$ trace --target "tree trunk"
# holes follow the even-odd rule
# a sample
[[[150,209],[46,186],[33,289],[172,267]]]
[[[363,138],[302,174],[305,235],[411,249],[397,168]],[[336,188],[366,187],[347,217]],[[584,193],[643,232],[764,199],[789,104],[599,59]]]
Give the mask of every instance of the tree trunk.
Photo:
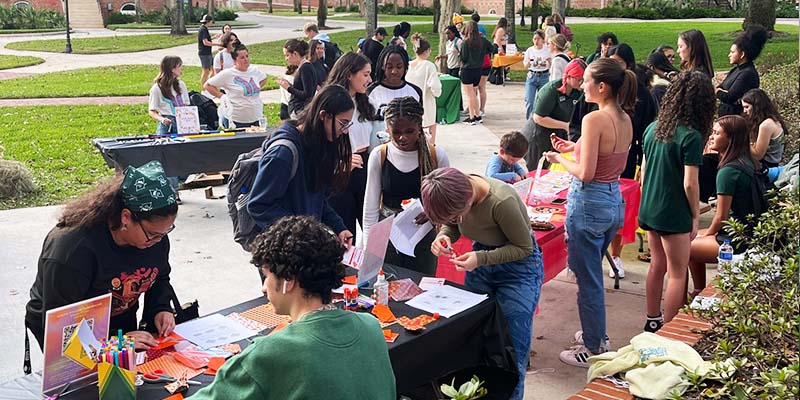
[[[521,18],[520,25],[521,27],[525,27],[526,23],[525,22],[525,0],[521,0],[521,8],[520,12]]]
[[[214,0],[208,0],[208,5],[207,14],[211,17],[213,18],[214,14],[215,6]],[[180,1],[182,0],[177,0]]]
[[[194,14],[194,6],[192,2],[192,0],[190,0],[186,3],[187,7],[186,14],[188,17],[188,21],[184,21],[193,24],[196,22]]]
[[[319,28],[325,27],[328,12],[327,7],[327,0],[319,0],[317,12],[317,24]],[[309,5],[311,1],[309,0]]]
[[[756,25],[761,26],[769,32],[773,32],[776,19],[776,15],[775,11],[776,7],[776,0],[750,0],[748,10],[742,26],[745,30],[751,26]]]
[[[508,27],[506,31],[508,36],[508,43],[516,43],[515,38],[515,0],[505,0],[505,16],[508,22]]]
[[[302,0],[293,0],[293,10],[299,14],[301,14],[303,13],[302,4]]]
[[[377,12],[376,7],[377,1],[373,0],[365,0],[362,4],[361,10],[364,14],[365,20],[365,24],[366,36],[367,38],[371,37],[373,33],[377,28]]]
[[[432,33],[439,33],[439,22],[441,14],[441,1],[439,0],[433,0],[432,6],[433,10],[433,26]],[[446,24],[445,27],[447,26]]]
[[[530,17],[530,30],[533,31],[539,29],[539,0],[531,0],[531,4],[532,10]]]
[[[393,0],[393,15],[398,15],[398,0]]]
[[[566,0],[554,0],[552,4],[552,12],[553,14],[558,13],[565,21]]]
[[[135,22],[138,24],[142,23],[141,22],[141,17],[140,2],[139,0],[135,0]]]
[[[446,45],[447,39],[444,31],[447,26],[451,24],[451,19],[454,13],[460,11],[460,0],[439,0],[439,15],[438,29],[439,37],[439,50],[438,54],[442,55],[446,54]]]
[[[171,20],[171,24],[170,35],[176,36],[177,35],[186,35],[187,33],[185,22],[183,14],[183,5],[182,0],[172,0],[170,3],[171,8],[170,12]]]
[[[267,0],[268,8],[268,13],[271,14],[273,13],[273,0]]]

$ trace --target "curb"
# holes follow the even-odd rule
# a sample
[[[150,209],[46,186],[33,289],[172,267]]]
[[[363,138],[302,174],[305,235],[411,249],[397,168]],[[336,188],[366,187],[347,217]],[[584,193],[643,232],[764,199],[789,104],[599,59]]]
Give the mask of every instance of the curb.
[[[139,32],[156,33],[169,33],[171,28],[164,28],[142,29],[126,29],[118,29],[112,30],[113,32],[126,33],[135,33]],[[251,25],[235,26],[232,28],[236,30],[249,29],[255,29],[264,27],[260,24]],[[197,33],[198,28],[187,28],[187,33]]]

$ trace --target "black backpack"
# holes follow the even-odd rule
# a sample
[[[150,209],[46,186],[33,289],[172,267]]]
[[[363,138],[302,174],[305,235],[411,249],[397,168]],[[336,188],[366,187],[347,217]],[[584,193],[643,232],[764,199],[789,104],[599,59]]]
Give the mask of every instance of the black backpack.
[[[294,178],[298,167],[299,161],[297,146],[290,139],[278,139],[270,143],[268,138],[261,146],[247,153],[240,154],[231,170],[228,186],[227,202],[229,214],[233,225],[234,241],[240,244],[245,251],[249,251],[250,244],[260,232],[252,217],[247,209],[247,205],[250,199],[252,187],[259,170],[259,163],[263,156],[270,148],[281,145],[288,147],[292,152],[293,157],[290,179]]]
[[[339,48],[337,44],[333,42],[323,42],[325,49],[325,55],[324,62],[330,71],[337,60],[342,56],[343,52]]]
[[[201,125],[205,124],[208,130],[216,130],[218,127],[218,108],[214,101],[203,95],[195,91],[190,91],[189,94],[190,100],[190,104],[198,107],[199,121]]]
[[[745,165],[740,162],[734,162],[726,165],[742,172],[750,178],[751,186],[751,192],[754,216],[758,217],[768,209],[771,196],[770,191],[774,186],[763,171],[758,171],[754,168],[748,165]]]

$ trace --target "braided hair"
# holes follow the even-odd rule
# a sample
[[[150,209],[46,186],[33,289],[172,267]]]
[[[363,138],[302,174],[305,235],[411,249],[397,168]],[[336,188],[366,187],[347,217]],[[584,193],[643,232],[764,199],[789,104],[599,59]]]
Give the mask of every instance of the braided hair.
[[[384,66],[389,56],[393,54],[399,54],[404,64],[405,69],[402,80],[405,81],[405,77],[409,66],[409,59],[407,51],[401,47],[396,45],[389,45],[384,48],[379,55],[376,67],[376,79],[370,87],[371,89],[379,85],[385,78]]]
[[[425,135],[422,129],[422,121],[424,110],[422,106],[417,100],[410,96],[396,98],[390,101],[384,112],[384,116],[387,126],[391,130],[392,125],[401,118],[407,118],[419,127],[419,134],[417,138],[418,150],[417,148],[420,173],[420,180],[436,168],[433,162]]]
[[[700,132],[704,144],[711,130],[716,109],[716,99],[712,82],[705,73],[697,70],[682,72],[669,87],[664,96],[660,107],[655,134],[655,139],[664,142],[670,142],[674,136],[678,123],[687,126]]]

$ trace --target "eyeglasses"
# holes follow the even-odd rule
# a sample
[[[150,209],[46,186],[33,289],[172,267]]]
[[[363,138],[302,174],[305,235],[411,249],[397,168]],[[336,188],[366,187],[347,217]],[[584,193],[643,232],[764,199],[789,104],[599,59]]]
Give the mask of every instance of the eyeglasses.
[[[144,228],[141,222],[139,222],[140,229],[141,229],[148,243],[149,242],[159,240],[166,236],[167,235],[175,229],[175,225],[173,224],[167,231],[163,233],[149,234]]]
[[[346,132],[353,124],[353,120],[337,120],[337,122],[339,126],[339,131],[342,133]]]

